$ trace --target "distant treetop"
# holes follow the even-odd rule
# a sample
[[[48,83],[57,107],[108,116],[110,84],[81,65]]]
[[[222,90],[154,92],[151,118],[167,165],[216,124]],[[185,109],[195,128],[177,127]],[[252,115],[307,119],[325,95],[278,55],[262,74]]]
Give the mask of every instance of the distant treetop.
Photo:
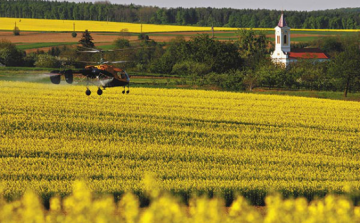
[[[111,4],[108,0],[76,3],[72,2],[49,1],[37,0],[24,0],[10,1],[0,0],[0,17],[27,18],[55,19],[68,20],[83,20],[110,21],[153,24],[167,24],[186,25],[209,26],[228,27],[251,28],[274,28],[282,12],[278,10],[254,9],[210,8],[164,8],[148,6]],[[286,11],[286,20],[288,25],[293,28],[318,29],[360,29],[360,8],[343,8],[338,9],[315,11]]]

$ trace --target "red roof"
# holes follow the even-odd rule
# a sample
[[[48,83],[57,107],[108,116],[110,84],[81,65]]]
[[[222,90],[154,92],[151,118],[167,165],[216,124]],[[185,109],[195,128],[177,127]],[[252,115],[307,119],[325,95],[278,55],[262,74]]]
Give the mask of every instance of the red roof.
[[[329,58],[324,52],[317,48],[303,48],[301,49],[292,49],[291,52],[287,53],[289,54],[289,58],[300,59],[329,59]]]
[[[278,27],[282,27],[280,28],[287,26],[287,24],[284,18],[283,14],[282,13],[279,21],[278,26]]]

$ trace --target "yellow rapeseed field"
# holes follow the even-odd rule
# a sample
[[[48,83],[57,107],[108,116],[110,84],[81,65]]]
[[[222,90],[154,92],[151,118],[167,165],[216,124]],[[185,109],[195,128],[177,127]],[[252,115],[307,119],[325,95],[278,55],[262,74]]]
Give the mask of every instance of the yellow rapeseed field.
[[[0,81],[0,184],[6,197],[17,197],[29,187],[45,198],[55,194],[65,195],[71,193],[71,183],[77,179],[86,179],[92,191],[116,194],[131,191],[141,194],[145,190],[140,181],[146,171],[155,172],[161,181],[160,189],[189,196],[194,193],[218,194],[231,201],[238,192],[255,203],[261,204],[269,191],[279,191],[286,196],[304,196],[311,199],[331,192],[342,193],[360,190],[360,103],[354,102],[316,99],[286,96],[275,96],[225,92],[175,89],[131,88],[130,95],[122,95],[119,88],[106,89],[102,96],[95,95],[85,96],[85,86],[63,85]]]
[[[266,205],[260,212],[258,208],[252,206],[241,196],[237,197],[228,209],[224,208],[224,201],[218,198],[192,197],[187,206],[165,193],[157,190],[151,185],[152,181],[144,180],[144,185],[148,184],[149,188],[146,193],[150,199],[150,206],[141,209],[138,197],[129,192],[123,195],[120,201],[115,202],[111,196],[104,196],[93,195],[84,182],[74,182],[72,195],[62,199],[57,196],[51,198],[49,210],[45,210],[38,197],[33,191],[27,191],[21,199],[9,203],[0,198],[0,222],[5,223],[11,222],[64,223],[68,222],[75,223],[92,223],[105,222],[110,223],[114,222],[127,223],[238,223],[306,223],[312,222],[321,223],[335,222],[352,223],[360,222],[360,208],[353,206],[352,202],[343,197],[329,195],[322,199],[318,199],[309,203],[306,199],[302,198],[283,200],[278,194],[266,197]]]
[[[13,30],[16,22],[16,26],[22,31],[73,31],[73,27],[75,23],[75,31],[83,31],[87,29],[92,32],[119,32],[119,31],[127,28],[128,32],[139,33],[141,32],[141,24],[130,23],[114,22],[94,21],[72,20],[61,20],[39,19],[11,18],[6,18],[0,17],[0,30]],[[163,32],[186,31],[210,31],[211,27],[186,26],[164,25],[142,24],[142,32]],[[215,27],[214,30],[238,30],[235,28]]]
[[[211,27],[188,26],[168,25],[141,24],[131,23],[115,22],[95,21],[73,20],[62,20],[40,19],[12,18],[0,17],[0,30],[13,30],[15,25],[22,31],[38,31],[69,32],[74,30],[74,23],[75,25],[75,31],[83,31],[87,29],[91,32],[118,32],[121,30],[126,29],[130,32],[135,33],[146,32],[144,33],[159,32],[170,32],[193,31],[211,31]],[[322,31],[351,32],[357,32],[360,30],[328,29],[291,29],[294,31]],[[218,27],[214,27],[214,31],[235,31],[240,28]],[[253,28],[253,30],[275,30],[272,28]]]

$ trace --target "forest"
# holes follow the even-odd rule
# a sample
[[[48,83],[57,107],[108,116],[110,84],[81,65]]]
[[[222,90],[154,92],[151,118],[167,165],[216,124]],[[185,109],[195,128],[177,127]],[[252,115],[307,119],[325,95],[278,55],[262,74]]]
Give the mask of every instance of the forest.
[[[192,25],[201,26],[260,28],[274,28],[282,11],[277,10],[257,9],[209,8],[162,8],[154,6],[143,6],[131,4],[129,5],[113,4],[108,1],[84,2],[79,3],[36,0],[0,0],[0,17],[29,18],[71,20],[85,20],[108,21],[126,22],[152,24]],[[314,11],[285,11],[286,21],[291,24],[291,28],[318,29],[360,29],[360,8],[343,8],[341,9]]]

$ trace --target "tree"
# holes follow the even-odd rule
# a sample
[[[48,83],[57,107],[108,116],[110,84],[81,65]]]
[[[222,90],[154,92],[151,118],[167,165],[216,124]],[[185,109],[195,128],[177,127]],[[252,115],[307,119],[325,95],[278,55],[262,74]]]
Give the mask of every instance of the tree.
[[[178,37],[167,46],[166,51],[159,60],[153,62],[151,70],[154,72],[164,73],[168,73],[172,71],[173,67],[176,63],[180,63],[184,61],[188,61],[199,64],[206,64],[210,71],[218,73],[226,72],[231,69],[236,69],[240,67],[242,61],[239,55],[238,49],[234,43],[224,42],[212,39],[207,35],[203,34],[192,38],[188,41],[185,41],[184,37]]]
[[[129,30],[126,28],[122,29],[120,31],[120,37],[121,35],[123,39],[124,38],[127,36],[130,36]]]
[[[213,73],[206,75],[206,84],[214,85],[226,90],[230,90],[234,91],[245,90],[245,84],[243,83],[245,75],[245,71],[236,70],[232,70],[228,72],[223,74],[219,74]]]
[[[269,60],[268,62],[261,66],[256,71],[259,77],[259,83],[260,81],[262,87],[264,87],[265,86],[270,88],[270,89],[275,86],[280,86],[281,84],[281,79],[282,73],[285,71],[282,68],[277,66]]]
[[[37,59],[34,65],[37,67],[57,68],[60,67],[60,62],[54,56],[47,54],[41,54],[37,56]]]
[[[122,49],[128,47],[130,47],[130,43],[129,40],[120,38],[119,38],[115,40],[114,41],[113,43],[117,49]]]
[[[202,86],[204,82],[204,76],[210,72],[210,68],[207,64],[195,62],[193,61],[184,61],[175,64],[172,69],[172,72],[173,74],[190,76],[193,82],[193,85],[200,77],[201,82],[200,83]]]
[[[208,34],[203,34],[197,36],[193,38],[188,42],[187,46],[190,51],[188,55],[184,55],[187,61],[189,59],[196,62],[203,63],[207,64],[211,69],[211,71],[218,73],[222,73],[227,71],[231,69],[235,69],[239,68],[241,63],[241,59],[238,53],[238,48],[233,43],[221,42],[217,40],[211,39]]]
[[[151,39],[150,38],[147,34],[142,33],[138,35],[138,40],[143,40],[147,41]]]
[[[190,52],[189,43],[185,39],[183,36],[178,36],[174,39],[168,44],[165,52],[159,59],[155,60],[151,63],[150,70],[151,72],[162,73],[169,73],[171,72],[173,67],[177,62],[184,61],[189,56]]]
[[[340,38],[339,37],[335,37],[329,36],[331,37],[325,37],[320,39],[316,41],[313,41],[313,45],[319,48],[329,55],[334,56],[338,53],[343,51],[343,44]]]
[[[16,22],[15,21],[15,26],[13,32],[14,35],[16,36],[20,35],[20,29],[16,26]]]
[[[268,47],[270,43],[269,39],[267,38],[265,33],[263,32],[256,32],[251,29],[252,30],[249,30],[242,29],[237,32],[238,37],[238,41],[237,39],[236,44],[237,45],[240,51],[240,55],[245,61],[246,66],[250,67],[255,70],[257,66],[261,64],[264,59],[266,59],[266,55],[270,52]]]
[[[93,42],[92,41],[93,39],[88,30],[84,30],[86,31],[82,34],[81,40],[80,38],[79,42],[81,45],[80,49],[81,47],[88,48],[94,48],[95,46]]]
[[[336,78],[340,78],[344,89],[344,97],[346,97],[350,89],[351,85],[355,80],[360,78],[360,56],[359,41],[359,37],[351,37],[344,41],[346,42],[345,50],[337,55],[331,62],[330,71],[332,75]]]
[[[244,76],[243,83],[249,91],[251,91],[258,85],[260,81],[260,77],[259,73],[255,72],[251,69],[247,69],[243,72],[244,74]]]
[[[7,66],[20,66],[22,65],[24,56],[26,55],[24,51],[18,50],[14,44],[7,40],[3,40],[0,40],[0,63],[1,63]]]

